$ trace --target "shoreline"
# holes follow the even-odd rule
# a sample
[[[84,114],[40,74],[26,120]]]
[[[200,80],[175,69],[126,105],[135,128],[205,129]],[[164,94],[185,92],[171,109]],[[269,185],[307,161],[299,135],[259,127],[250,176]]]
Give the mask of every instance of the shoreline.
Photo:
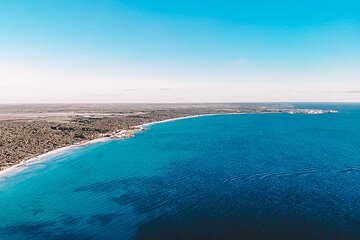
[[[113,132],[107,136],[102,136],[91,140],[80,142],[67,146],[55,149],[51,151],[45,153],[20,162],[19,163],[4,169],[0,170],[0,181],[14,175],[19,172],[25,169],[25,167],[40,162],[44,162],[58,155],[67,151],[83,147],[89,145],[97,143],[102,142],[119,139],[124,139],[128,138],[133,137],[139,132],[146,130],[146,127],[157,124],[163,123],[180,120],[202,117],[210,116],[223,115],[234,115],[251,114],[253,113],[235,112],[229,112],[227,113],[216,113],[204,114],[192,115],[181,117],[165,119],[166,120],[155,121],[138,125],[133,126],[126,130],[118,130]],[[333,113],[338,112],[333,110],[329,110],[329,113]],[[291,110],[288,114],[294,114]],[[320,114],[310,112],[309,114]],[[264,113],[255,113],[258,114],[266,114]],[[280,113],[278,112],[271,112],[274,113]]]
[[[55,149],[40,155],[22,161],[14,165],[4,169],[0,170],[0,180],[5,179],[14,175],[26,169],[26,167],[41,162],[45,162],[56,156],[61,154],[67,151],[84,147],[89,145],[113,140],[129,138],[135,136],[139,132],[146,130],[146,127],[157,124],[162,123],[174,121],[208,116],[222,115],[245,114],[243,113],[216,113],[214,114],[209,114],[191,115],[182,117],[166,119],[164,120],[151,122],[133,126],[128,130],[119,130],[113,133],[106,137],[101,137],[97,138],[87,141],[81,142]]]
[[[51,157],[54,157],[63,153],[67,151],[83,147],[89,145],[101,142],[103,142],[111,140],[111,138],[109,137],[102,137],[87,141],[86,141],[82,143],[78,143],[71,145],[58,148],[31,158],[20,162],[19,163],[9,167],[1,170],[0,173],[0,180],[3,179],[7,178],[16,174],[22,170],[23,170],[28,166],[41,162],[46,162],[44,161],[50,160]]]

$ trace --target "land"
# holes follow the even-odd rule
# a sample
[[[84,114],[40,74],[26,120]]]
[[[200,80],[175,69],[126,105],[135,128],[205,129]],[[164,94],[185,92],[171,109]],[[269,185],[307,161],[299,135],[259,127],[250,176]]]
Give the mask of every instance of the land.
[[[18,164],[24,161],[57,149],[73,145],[84,145],[92,140],[104,138],[123,138],[132,137],[136,132],[144,130],[140,126],[144,124],[171,119],[200,115],[215,114],[246,113],[274,113],[305,114],[319,114],[336,112],[331,110],[301,109],[295,109],[289,105],[259,104],[152,104],[148,105],[142,104],[23,104],[21,105],[0,105],[0,170],[5,169]]]

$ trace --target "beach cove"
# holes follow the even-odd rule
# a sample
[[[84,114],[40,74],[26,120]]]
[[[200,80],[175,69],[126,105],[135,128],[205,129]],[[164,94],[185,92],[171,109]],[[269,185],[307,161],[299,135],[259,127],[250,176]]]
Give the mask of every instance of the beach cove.
[[[164,120],[156,121],[142,124],[131,127],[127,130],[117,130],[111,133],[107,134],[103,137],[101,137],[91,140],[79,142],[72,145],[59,148],[29,159],[21,161],[21,162],[8,168],[6,168],[0,171],[0,178],[6,178],[19,172],[23,170],[27,167],[32,164],[49,160],[67,151],[74,150],[78,148],[87,146],[89,145],[103,142],[118,139],[124,139],[134,137],[138,133],[147,129],[144,128],[156,124],[186,119],[199,117],[219,115],[225,115],[220,113],[221,114],[210,114],[194,115],[182,117],[172,118]],[[243,114],[241,113],[227,113],[230,114]]]

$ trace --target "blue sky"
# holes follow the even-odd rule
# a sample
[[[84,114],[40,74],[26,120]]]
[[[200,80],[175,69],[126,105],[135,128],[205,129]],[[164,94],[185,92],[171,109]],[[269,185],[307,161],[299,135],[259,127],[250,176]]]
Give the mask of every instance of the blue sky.
[[[259,101],[360,101],[360,5],[359,1],[240,1],[162,1],[158,0],[148,1],[127,0],[121,1],[36,1],[32,0],[16,1],[2,0],[0,6],[0,102],[216,102]]]

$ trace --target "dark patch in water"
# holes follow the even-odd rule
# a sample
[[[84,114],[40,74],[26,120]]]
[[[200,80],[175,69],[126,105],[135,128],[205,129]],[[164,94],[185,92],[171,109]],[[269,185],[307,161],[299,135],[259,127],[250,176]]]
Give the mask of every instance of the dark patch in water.
[[[128,182],[123,182],[122,188],[125,192],[124,194],[114,197],[110,200],[121,206],[126,205],[130,205],[135,208],[136,214],[145,214],[153,211],[153,210],[170,212],[177,203],[176,199],[173,198],[174,195],[168,187],[164,181],[164,179],[160,177],[153,177],[149,178],[134,178],[128,179]]]
[[[88,219],[87,223],[91,225],[99,225],[104,226],[108,224],[118,216],[117,214],[96,214]]]
[[[81,234],[83,233],[67,232],[69,233],[57,234],[49,235],[41,239],[50,240],[86,240],[97,239],[92,236],[93,235]]]
[[[10,233],[18,234],[22,234],[30,236],[35,236],[46,233],[50,226],[51,227],[53,226],[57,223],[54,221],[50,221],[48,222],[29,222],[21,224],[11,225],[6,228],[6,231]]]
[[[20,235],[24,236],[24,239],[55,240],[62,240],[66,239],[73,240],[79,240],[92,239],[92,235],[85,234],[78,232],[65,230],[60,227],[57,227],[57,221],[49,221],[47,222],[28,222],[21,224],[11,225],[7,227],[0,229],[0,235],[2,231],[3,232],[12,235]],[[66,217],[63,219],[68,220],[73,219],[67,223],[74,222],[74,217]],[[64,222],[61,220],[62,224]]]
[[[22,209],[27,212],[29,211],[31,212],[33,216],[35,216],[44,212],[46,210],[42,207],[44,206],[38,206],[38,207],[31,205],[34,203],[30,204],[32,203],[26,203],[28,204],[23,205],[25,204],[17,204],[18,207]]]
[[[342,172],[337,169],[320,170],[312,169],[276,172],[244,174],[237,174],[230,171],[224,171],[220,168],[215,171],[209,171],[198,166],[192,166],[196,161],[189,160],[188,164],[183,162],[174,167],[175,171],[170,171],[168,175],[149,177],[135,177],[91,184],[76,190],[95,192],[110,192],[116,196],[110,197],[112,201],[120,206],[128,205],[132,207],[135,214],[146,216],[147,220],[139,227],[137,239],[286,239],[360,239],[360,219],[356,216],[358,200],[354,199],[343,206],[342,192],[330,196],[322,184],[324,174],[336,177]],[[94,216],[89,220],[89,224],[108,224],[109,219],[104,216]],[[308,182],[308,186],[299,185],[299,180]],[[122,190],[123,194],[115,195],[117,190]],[[357,168],[346,168],[351,171]],[[353,208],[354,212],[348,211]]]
[[[67,214],[63,214],[65,215],[60,216],[60,218],[59,222],[63,225],[68,226],[72,226],[78,224],[80,222],[80,218],[76,217],[72,215]]]
[[[350,167],[342,170],[340,170],[341,173],[345,173],[355,171],[360,171],[360,168],[354,167]]]
[[[224,240],[222,239],[233,240],[243,239],[250,240],[297,240],[310,239],[314,240],[321,239],[344,239],[342,240],[359,239],[359,235],[351,234],[342,232],[341,229],[328,226],[324,226],[321,222],[311,222],[304,218],[288,219],[280,218],[273,221],[264,221],[261,219],[255,219],[248,215],[249,218],[236,214],[225,217],[209,215],[206,211],[198,211],[190,210],[171,215],[161,216],[141,225],[135,238],[136,240],[165,240],[169,239],[176,240],[186,239],[197,240],[207,239],[218,240]]]
[[[287,172],[256,174],[251,183],[244,181],[243,176],[235,176],[224,172],[208,171],[189,167],[182,164],[182,168],[177,168],[166,176],[156,177],[131,178],[122,181],[121,188],[125,193],[111,199],[120,206],[131,205],[137,215],[148,216],[148,220],[141,225],[138,232],[137,239],[276,239],[360,239],[360,219],[356,216],[358,200],[354,199],[351,207],[342,205],[342,192],[337,196],[330,196],[321,185],[322,172],[310,170]],[[298,178],[315,180],[311,188],[299,185]],[[336,171],[326,172],[335,176],[340,172]],[[352,208],[355,212],[348,211]]]

